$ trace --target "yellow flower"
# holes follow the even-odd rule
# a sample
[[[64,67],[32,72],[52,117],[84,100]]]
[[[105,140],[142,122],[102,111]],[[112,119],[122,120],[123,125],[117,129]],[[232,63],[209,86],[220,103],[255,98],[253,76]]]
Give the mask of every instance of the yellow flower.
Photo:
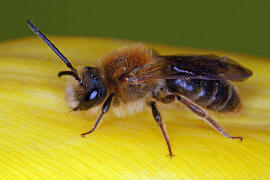
[[[237,83],[243,101],[243,111],[238,114],[223,114],[211,113],[212,117],[218,121],[232,135],[244,137],[244,141],[232,140],[223,137],[201,120],[190,112],[177,107],[171,109],[162,107],[161,112],[165,121],[175,157],[171,159],[167,156],[168,151],[160,130],[153,118],[149,109],[139,114],[122,118],[117,118],[110,113],[106,114],[100,127],[92,134],[83,139],[79,134],[90,129],[98,114],[90,114],[83,112],[69,112],[64,100],[65,78],[57,78],[57,72],[67,69],[61,60],[38,38],[26,38],[0,43],[0,169],[0,179],[19,179],[28,178],[37,179],[41,178],[56,179],[79,179],[83,178],[100,179],[217,179],[270,179],[270,173],[270,61],[266,59],[229,53],[197,50],[149,44],[146,45],[162,54],[202,54],[213,53],[231,57],[252,70],[254,75],[245,82]],[[130,43],[126,41],[90,38],[51,37],[56,46],[62,51],[75,67],[95,64],[96,61],[106,53]]]

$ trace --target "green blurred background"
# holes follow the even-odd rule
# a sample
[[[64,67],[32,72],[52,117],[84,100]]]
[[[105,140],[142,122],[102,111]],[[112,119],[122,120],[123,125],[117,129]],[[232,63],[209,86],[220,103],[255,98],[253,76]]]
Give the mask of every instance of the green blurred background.
[[[103,0],[79,0],[75,1],[65,0],[49,0],[45,1],[31,0],[15,0],[11,1],[2,1],[0,9],[1,26],[0,31],[0,41],[21,37],[34,35],[27,27],[25,22],[27,19],[31,20],[44,32],[51,35],[90,36],[109,37],[173,45],[178,45],[198,48],[223,50],[270,57],[269,45],[270,39],[269,35],[270,29],[270,2],[267,0],[231,0],[221,1],[203,0],[169,1],[139,0],[135,1],[121,0],[101,1]]]

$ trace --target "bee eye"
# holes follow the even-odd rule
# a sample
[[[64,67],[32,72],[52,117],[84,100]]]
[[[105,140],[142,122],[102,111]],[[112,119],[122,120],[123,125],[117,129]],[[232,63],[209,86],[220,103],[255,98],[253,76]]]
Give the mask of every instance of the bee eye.
[[[85,101],[89,101],[95,99],[97,97],[98,93],[98,91],[96,90],[91,91],[85,98]]]

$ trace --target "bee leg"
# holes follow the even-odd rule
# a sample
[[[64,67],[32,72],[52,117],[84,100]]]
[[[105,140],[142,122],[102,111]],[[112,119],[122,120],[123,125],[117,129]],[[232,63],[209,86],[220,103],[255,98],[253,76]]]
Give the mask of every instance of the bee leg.
[[[232,136],[225,131],[225,129],[210,117],[197,105],[194,103],[190,101],[186,98],[181,96],[177,96],[177,100],[181,101],[183,103],[192,111],[196,114],[201,117],[211,126],[217,131],[224,136],[231,139],[240,139],[241,142],[244,139],[240,136]]]
[[[114,95],[115,94],[111,94],[106,100],[104,104],[103,105],[101,114],[100,114],[91,130],[87,132],[81,134],[82,138],[83,137],[88,134],[92,133],[96,128],[100,122],[100,121],[105,113],[109,110],[111,104],[112,98]]]
[[[168,136],[165,130],[164,126],[162,122],[162,119],[160,113],[157,108],[156,103],[157,102],[152,101],[151,100],[150,105],[152,109],[152,114],[155,120],[158,124],[162,132],[164,138],[167,144],[169,152],[169,155],[172,159],[173,154],[171,148]]]

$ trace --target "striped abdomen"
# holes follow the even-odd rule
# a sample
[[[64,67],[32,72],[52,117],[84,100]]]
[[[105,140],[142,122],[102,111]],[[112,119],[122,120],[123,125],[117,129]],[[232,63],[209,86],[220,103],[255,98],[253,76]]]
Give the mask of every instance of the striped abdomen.
[[[169,89],[172,93],[176,93],[184,96],[196,103],[208,109],[216,111],[225,112],[237,110],[240,105],[240,99],[238,94],[235,88],[231,83],[223,81],[213,80],[192,79],[188,80],[178,79],[173,80],[166,80],[166,84]]]

